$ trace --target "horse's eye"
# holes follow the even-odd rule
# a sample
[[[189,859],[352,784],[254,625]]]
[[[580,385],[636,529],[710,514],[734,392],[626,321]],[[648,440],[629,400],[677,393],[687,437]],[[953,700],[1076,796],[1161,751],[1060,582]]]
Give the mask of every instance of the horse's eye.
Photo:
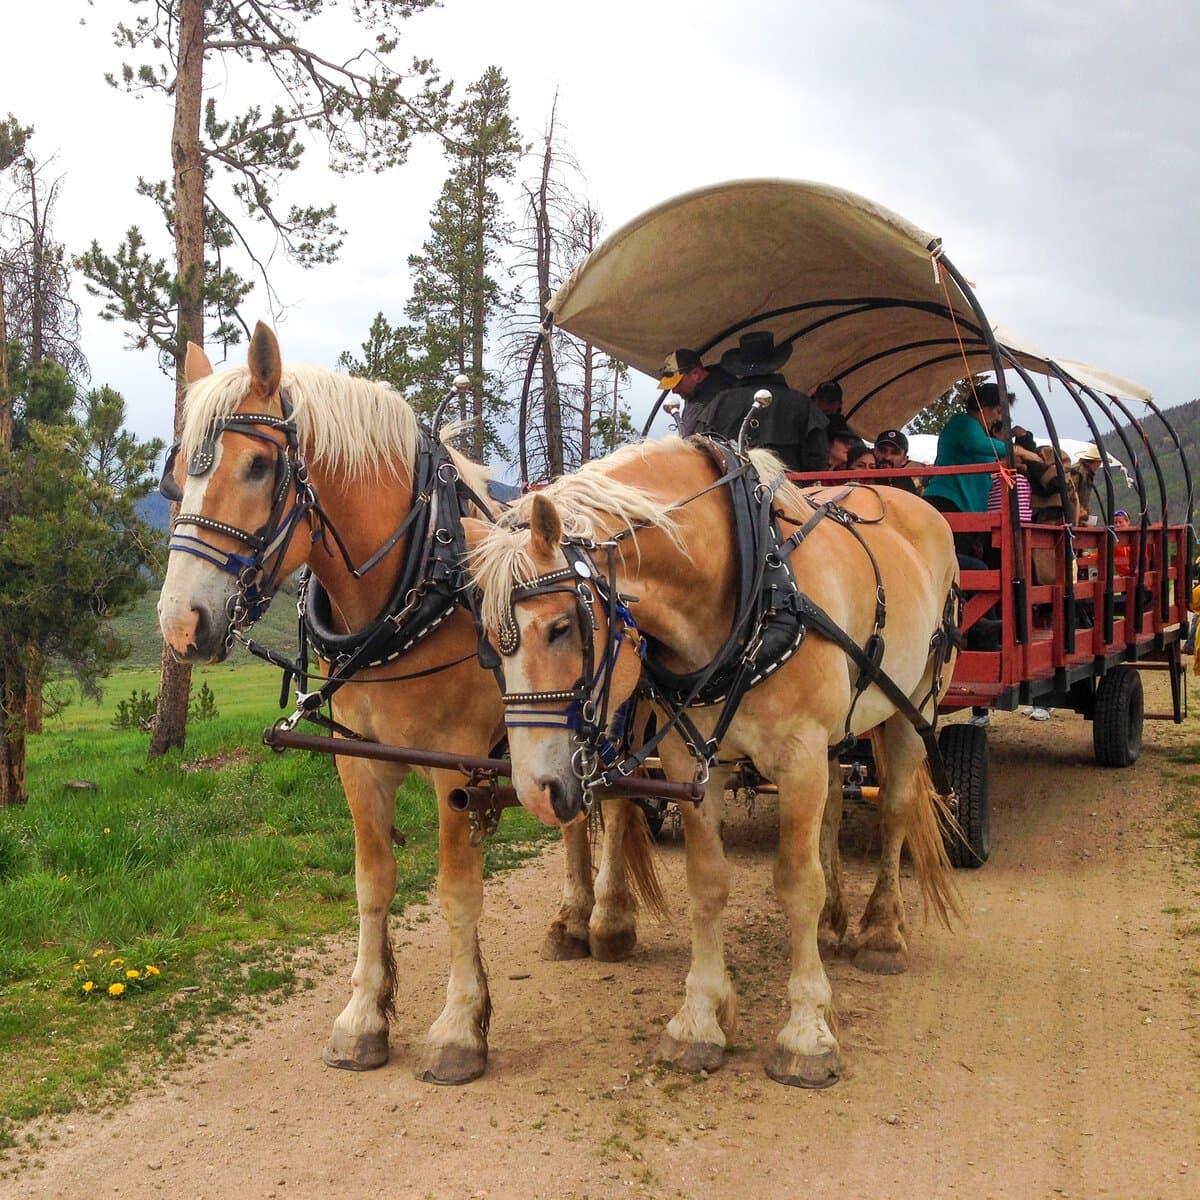
[[[273,460],[264,455],[257,455],[251,461],[247,469],[247,478],[252,481],[260,481],[268,478],[273,469]]]
[[[558,619],[550,628],[548,635],[548,640],[551,644],[568,634],[571,628],[572,623],[569,617],[565,616]]]

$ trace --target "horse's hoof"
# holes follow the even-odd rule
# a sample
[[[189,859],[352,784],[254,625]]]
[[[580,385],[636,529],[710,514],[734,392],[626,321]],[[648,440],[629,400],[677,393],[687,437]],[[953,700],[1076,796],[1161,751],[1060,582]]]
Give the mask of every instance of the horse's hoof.
[[[837,1050],[832,1048],[815,1055],[793,1055],[776,1044],[765,1063],[765,1069],[768,1076],[776,1082],[789,1086],[823,1090],[839,1081],[841,1073],[840,1060]]]
[[[543,959],[551,961],[564,961],[589,957],[590,952],[588,939],[571,935],[562,926],[552,925],[546,935],[540,952]]]
[[[329,1067],[346,1070],[363,1071],[379,1068],[387,1063],[389,1056],[387,1029],[378,1032],[352,1037],[341,1034],[335,1030],[322,1051],[322,1061]]]
[[[688,1073],[697,1073],[701,1071],[714,1072],[722,1066],[724,1055],[724,1046],[715,1043],[699,1042],[682,1042],[667,1034],[663,1034],[649,1056],[650,1062]]]
[[[487,1062],[487,1047],[480,1048],[458,1045],[436,1046],[427,1046],[419,1063],[414,1069],[414,1075],[419,1081],[441,1085],[461,1085],[477,1079],[484,1073]]]
[[[853,961],[855,967],[865,973],[892,975],[904,973],[908,968],[907,953],[902,950],[886,950],[869,947],[860,947],[855,953]]]
[[[637,945],[637,932],[635,926],[609,935],[589,934],[589,944],[591,956],[598,961],[607,962],[617,962],[626,960],[632,955]]]

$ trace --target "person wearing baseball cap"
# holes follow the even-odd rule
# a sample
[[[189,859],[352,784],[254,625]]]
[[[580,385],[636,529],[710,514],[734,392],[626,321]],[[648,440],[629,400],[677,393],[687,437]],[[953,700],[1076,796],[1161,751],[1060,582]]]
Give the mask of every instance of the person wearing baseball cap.
[[[877,435],[874,442],[875,456],[878,468],[882,471],[905,468],[910,465],[908,455],[908,440],[905,434],[897,429],[885,429]],[[909,476],[898,476],[890,478],[882,478],[880,482],[914,494],[919,494],[915,479]]]
[[[736,380],[720,366],[703,366],[700,354],[690,348],[680,348],[668,354],[660,370],[659,389],[677,394],[684,402],[684,407],[678,418],[677,425],[680,436],[688,436],[696,432],[701,421],[717,394],[734,384]]]

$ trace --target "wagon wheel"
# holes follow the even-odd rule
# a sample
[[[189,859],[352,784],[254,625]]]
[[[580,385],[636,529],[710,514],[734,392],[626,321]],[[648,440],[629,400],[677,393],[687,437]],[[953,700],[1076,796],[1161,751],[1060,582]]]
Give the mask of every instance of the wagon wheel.
[[[660,838],[670,801],[652,797],[645,797],[639,801],[652,839],[656,841]],[[666,778],[659,771],[657,777]],[[655,777],[653,772],[651,777]]]
[[[1140,755],[1144,712],[1143,689],[1140,673],[1131,667],[1111,670],[1100,679],[1097,687],[1093,720],[1093,741],[1096,760],[1101,766],[1121,768],[1131,766]]]
[[[980,727],[962,724],[944,727],[939,737],[939,748],[956,795],[955,815],[959,828],[946,832],[945,841],[948,857],[955,868],[978,868],[988,859],[990,852],[990,820],[989,755],[986,731]]]

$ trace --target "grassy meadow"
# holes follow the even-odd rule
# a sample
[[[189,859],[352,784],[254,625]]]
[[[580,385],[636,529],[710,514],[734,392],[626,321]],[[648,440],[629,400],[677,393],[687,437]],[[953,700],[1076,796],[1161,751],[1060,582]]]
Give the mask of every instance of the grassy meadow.
[[[195,1047],[213,1043],[215,1022],[241,1009],[284,997],[317,967],[316,938],[356,927],[352,825],[330,757],[293,751],[278,755],[260,745],[261,730],[278,716],[279,673],[239,652],[232,663],[193,671],[193,698],[205,682],[215,697],[216,718],[190,722],[186,751],[148,761],[148,733],[111,729],[117,703],[142,690],[157,691],[157,669],[122,670],[109,678],[102,703],[76,699],[29,744],[29,804],[0,812],[0,1140],[0,1152],[14,1145],[16,1121],[112,1098]],[[410,778],[397,795],[395,823],[408,840],[396,853],[400,876],[393,912],[426,895],[437,870],[434,796],[422,781]],[[521,810],[513,810],[486,844],[485,863],[494,872],[534,852],[543,829]],[[89,791],[65,786],[81,779],[97,785]],[[157,637],[149,656],[157,663]]]

